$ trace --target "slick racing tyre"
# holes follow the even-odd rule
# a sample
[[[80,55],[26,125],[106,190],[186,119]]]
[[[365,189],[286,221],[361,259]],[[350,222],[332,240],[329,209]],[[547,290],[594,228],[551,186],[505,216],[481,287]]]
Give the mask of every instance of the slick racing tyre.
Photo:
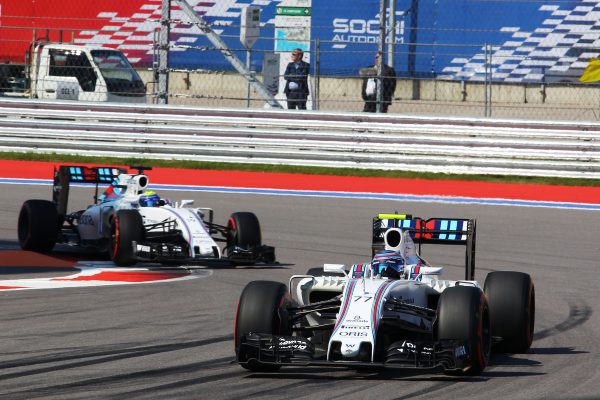
[[[28,200],[23,203],[18,220],[18,235],[19,243],[22,249],[39,252],[47,252],[52,250],[56,242],[59,229],[59,218],[56,206],[53,202],[45,200]]]
[[[480,289],[472,286],[453,286],[443,291],[439,299],[437,321],[438,340],[459,340],[466,344],[470,360],[462,365],[459,359],[457,367],[462,369],[462,374],[473,375],[479,375],[485,368],[489,361],[491,346],[490,321],[490,314],[485,296]]]
[[[111,225],[111,235],[109,243],[109,251],[111,260],[119,266],[126,266],[134,264],[136,260],[133,244],[134,241],[139,243],[145,238],[145,232],[142,218],[138,211],[134,210],[119,210],[115,215]]]
[[[262,372],[274,372],[280,369],[280,365],[262,363],[254,359],[249,361],[250,357],[241,346],[243,336],[249,333],[259,333],[277,335],[289,335],[288,314],[285,306],[289,303],[286,285],[278,282],[266,281],[251,281],[244,289],[238,301],[234,331],[234,338],[236,357],[243,367],[251,371]]]
[[[492,336],[497,336],[503,338],[494,348],[495,352],[526,353],[532,344],[535,319],[535,291],[531,276],[525,273],[510,271],[496,271],[488,274],[485,281],[484,289],[490,308]]]
[[[246,249],[261,246],[261,232],[258,219],[255,214],[248,212],[237,212],[231,214],[228,221],[227,228],[227,247],[232,248],[236,246]]]

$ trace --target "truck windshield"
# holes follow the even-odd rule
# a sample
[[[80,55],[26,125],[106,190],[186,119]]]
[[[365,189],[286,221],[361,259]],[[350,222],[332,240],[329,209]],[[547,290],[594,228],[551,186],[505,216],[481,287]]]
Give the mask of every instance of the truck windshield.
[[[98,65],[102,75],[106,81],[108,92],[114,94],[122,96],[145,96],[145,87],[143,82],[137,73],[129,63],[123,54],[117,51],[109,50],[92,50],[91,54],[96,65]]]

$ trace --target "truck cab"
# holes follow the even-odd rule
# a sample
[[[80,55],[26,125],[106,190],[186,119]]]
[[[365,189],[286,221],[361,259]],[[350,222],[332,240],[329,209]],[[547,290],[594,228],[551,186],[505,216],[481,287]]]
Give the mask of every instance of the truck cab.
[[[99,46],[45,43],[36,45],[33,55],[29,76],[31,84],[30,96],[42,99],[54,99],[88,101],[143,103],[147,102],[144,83],[123,54],[117,50]]]

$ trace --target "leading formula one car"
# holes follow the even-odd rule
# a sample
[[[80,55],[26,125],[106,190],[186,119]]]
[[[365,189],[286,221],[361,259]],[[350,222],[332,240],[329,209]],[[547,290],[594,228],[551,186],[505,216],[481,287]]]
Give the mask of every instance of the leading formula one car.
[[[236,358],[241,366],[252,371],[275,371],[284,365],[340,366],[353,368],[380,367],[443,370],[450,374],[478,375],[486,367],[492,350],[516,353],[526,352],[532,343],[535,315],[534,286],[530,275],[520,272],[501,271],[488,273],[483,289],[474,279],[476,220],[469,219],[422,218],[396,214],[380,214],[374,219],[372,249],[374,255],[373,262],[353,265],[348,272],[344,265],[325,264],[323,269],[313,268],[305,275],[292,276],[288,287],[280,282],[262,281],[250,282],[243,291],[238,304],[234,334]],[[441,280],[442,267],[432,267],[420,256],[421,246],[427,243],[465,246],[465,280]]]
[[[60,166],[54,173],[53,200],[26,200],[19,213],[18,228],[19,244],[23,249],[44,252],[52,250],[57,243],[103,251],[107,251],[110,257],[117,265],[124,266],[140,261],[196,263],[225,259],[236,263],[249,264],[260,262],[270,263],[275,262],[274,247],[262,245],[259,221],[252,212],[233,212],[225,226],[213,223],[213,210],[209,208],[191,208],[192,200],[184,200],[174,204],[168,199],[161,198],[153,191],[149,190],[149,177],[143,173],[151,167],[129,167],[138,173],[128,173],[126,169],[113,167]],[[67,212],[70,183],[85,183],[95,185],[94,203],[83,210]],[[98,196],[99,184],[108,184],[105,192]],[[223,250],[216,242],[226,243]]]

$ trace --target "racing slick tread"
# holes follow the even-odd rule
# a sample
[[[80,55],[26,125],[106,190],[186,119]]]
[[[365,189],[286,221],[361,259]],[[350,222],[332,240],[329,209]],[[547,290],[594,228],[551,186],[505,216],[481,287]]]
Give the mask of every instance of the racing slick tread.
[[[526,353],[532,344],[535,319],[535,292],[532,279],[528,274],[515,271],[494,271],[487,275],[484,286],[484,291],[488,300],[490,309],[492,335],[503,338],[494,348],[495,352]]]
[[[116,214],[111,228],[110,255],[113,262],[120,266],[126,266],[134,264],[137,261],[133,247],[133,242],[139,242],[143,241],[145,232],[141,215],[137,210],[119,210]]]
[[[289,334],[287,312],[285,308],[288,298],[286,284],[270,281],[251,281],[244,289],[239,299],[234,330],[235,351],[238,361],[245,362],[245,356],[241,348],[242,336],[251,333],[260,333],[278,335]],[[260,372],[274,372],[280,369],[280,365],[270,364],[264,364],[257,361],[241,365],[248,370]]]
[[[479,375],[485,368],[488,363],[491,349],[490,314],[487,301],[482,291],[478,288],[470,286],[457,286],[447,288],[440,296],[438,308],[438,340],[453,339],[466,342],[469,348],[470,362],[462,366],[464,375]]]
[[[257,246],[261,246],[262,239],[260,225],[258,219],[254,213],[250,212],[236,212],[231,214],[228,223],[228,247],[238,246],[246,249]]]
[[[56,242],[60,225],[59,218],[56,206],[53,202],[45,200],[28,200],[23,203],[18,220],[18,235],[19,243],[22,249],[40,252],[48,252],[52,250]]]

